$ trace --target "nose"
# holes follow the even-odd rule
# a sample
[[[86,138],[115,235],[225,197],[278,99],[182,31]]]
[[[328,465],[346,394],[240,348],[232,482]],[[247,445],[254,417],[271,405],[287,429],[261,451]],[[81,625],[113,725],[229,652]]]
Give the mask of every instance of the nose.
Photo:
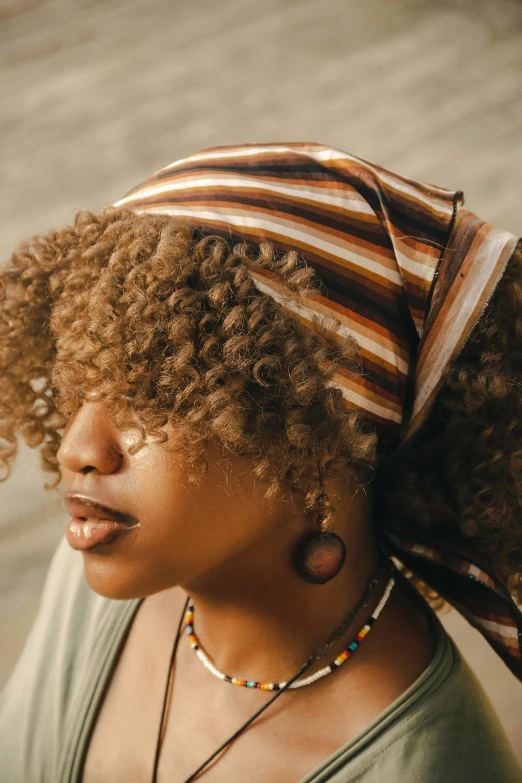
[[[113,473],[120,469],[123,455],[118,446],[118,433],[111,421],[110,412],[103,403],[86,401],[66,427],[57,455],[58,462],[61,468],[76,474],[84,474],[94,471],[104,474]]]

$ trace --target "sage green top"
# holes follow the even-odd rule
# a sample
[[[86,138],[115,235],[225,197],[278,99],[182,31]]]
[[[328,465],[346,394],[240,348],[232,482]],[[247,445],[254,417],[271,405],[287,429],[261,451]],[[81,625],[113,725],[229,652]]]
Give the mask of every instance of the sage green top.
[[[38,615],[17,665],[0,699],[0,776],[3,783],[78,783],[90,733],[113,666],[141,601],[118,601],[102,598],[90,589],[84,579],[82,557],[63,541],[58,547],[49,570]],[[430,665],[411,687],[362,732],[308,774],[300,783],[466,783],[522,783],[522,773],[500,724],[480,684],[435,616],[436,652]]]

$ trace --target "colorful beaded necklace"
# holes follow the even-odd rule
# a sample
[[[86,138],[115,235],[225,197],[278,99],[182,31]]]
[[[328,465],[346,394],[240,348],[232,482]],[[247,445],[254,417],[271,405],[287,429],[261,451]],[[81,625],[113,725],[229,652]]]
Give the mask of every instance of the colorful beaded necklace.
[[[238,686],[267,691],[278,691],[286,687],[287,682],[273,683],[264,683],[251,680],[245,680],[229,676],[219,671],[214,665],[202,648],[194,629],[194,605],[189,598],[184,619],[185,632],[192,648],[205,667],[216,677],[221,680]],[[380,601],[376,608],[368,620],[345,650],[336,657],[333,662],[308,677],[294,682],[289,685],[289,689],[296,689],[310,684],[338,669],[356,650],[367,635],[387,602],[394,584],[394,578],[390,577]]]

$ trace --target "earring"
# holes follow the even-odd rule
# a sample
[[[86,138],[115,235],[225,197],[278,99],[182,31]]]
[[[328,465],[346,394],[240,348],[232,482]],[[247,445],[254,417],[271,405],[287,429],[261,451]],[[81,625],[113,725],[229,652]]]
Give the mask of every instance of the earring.
[[[336,576],[343,567],[346,556],[346,548],[343,540],[337,535],[324,529],[322,520],[320,520],[320,528],[304,536],[293,551],[293,563],[296,570],[305,581],[314,584],[325,584]]]
[[[320,508],[317,520],[320,528],[308,534],[298,543],[293,553],[293,561],[294,567],[301,577],[306,581],[313,584],[325,584],[336,576],[343,567],[346,556],[346,548],[343,540],[337,535],[327,530],[324,525],[325,516],[324,510],[330,506],[326,493],[323,480],[323,474],[320,462],[318,462],[318,483],[321,490],[315,502]]]

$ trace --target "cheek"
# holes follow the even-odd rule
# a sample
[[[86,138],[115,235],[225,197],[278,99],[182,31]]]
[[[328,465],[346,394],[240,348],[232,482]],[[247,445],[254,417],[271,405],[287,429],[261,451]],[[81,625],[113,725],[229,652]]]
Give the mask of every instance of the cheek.
[[[84,553],[86,579],[92,589],[106,597],[126,599],[146,596],[174,586],[186,584],[217,568],[249,547],[266,533],[267,516],[248,484],[236,477],[228,480],[217,467],[210,468],[198,483],[190,482],[182,465],[174,465],[160,456],[149,454],[134,462],[133,469],[126,478],[124,495],[129,509],[140,521],[140,527],[100,549]]]

